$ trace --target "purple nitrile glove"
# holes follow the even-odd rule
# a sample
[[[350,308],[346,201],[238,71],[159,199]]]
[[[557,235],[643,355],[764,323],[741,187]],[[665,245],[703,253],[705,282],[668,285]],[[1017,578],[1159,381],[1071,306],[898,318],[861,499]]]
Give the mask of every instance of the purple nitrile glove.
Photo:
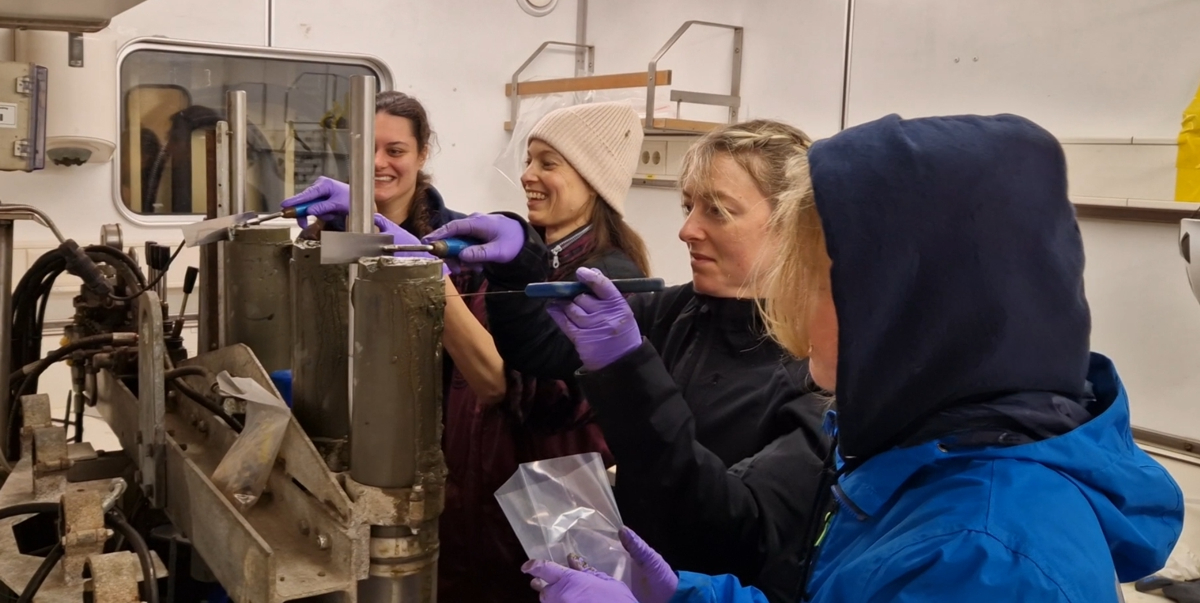
[[[590,294],[582,294],[571,300],[554,301],[547,304],[547,311],[560,328],[574,344],[584,368],[590,372],[602,369],[637,349],[642,344],[642,336],[629,304],[613,283],[598,270],[580,267],[576,272],[577,280],[592,289]]]
[[[639,603],[668,603],[675,595],[679,581],[678,575],[671,569],[664,559],[629,528],[622,528],[619,533],[619,538],[626,551],[630,554],[632,561],[632,590]]]
[[[639,603],[627,586],[607,575],[594,569],[577,570],[565,567],[550,561],[532,560],[522,565],[522,571],[534,577],[530,586],[541,594],[539,600],[543,603]]]
[[[300,193],[283,201],[280,206],[284,209],[311,202],[306,212],[307,216],[314,216],[326,222],[338,217],[348,216],[350,212],[350,188],[348,184],[322,176],[319,176],[315,183]],[[301,217],[296,219],[302,229],[307,227],[308,222],[307,217]]]
[[[416,237],[404,229],[380,214],[376,213],[374,216],[374,223],[381,233],[392,235],[395,245],[422,245],[421,241]],[[398,251],[393,254],[396,257],[410,257],[432,259],[437,259],[433,255],[425,252],[415,251]],[[448,267],[443,262],[442,272],[443,276],[449,273]]]
[[[458,256],[458,260],[464,264],[479,263],[507,263],[515,259],[525,244],[525,233],[521,223],[505,216],[496,214],[482,214],[476,213],[462,219],[452,221],[424,237],[425,242],[457,237],[479,240],[482,244],[466,247]]]

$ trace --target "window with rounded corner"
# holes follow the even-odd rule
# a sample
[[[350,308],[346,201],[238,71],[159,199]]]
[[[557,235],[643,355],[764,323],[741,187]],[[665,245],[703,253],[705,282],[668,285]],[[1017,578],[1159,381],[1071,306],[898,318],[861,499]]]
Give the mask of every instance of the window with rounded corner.
[[[374,75],[383,87],[385,81],[378,68],[367,59],[339,57],[325,61],[320,55],[308,54],[292,57],[283,54],[261,55],[248,48],[225,52],[201,47],[134,47],[120,61],[119,200],[129,211],[146,217],[203,214],[216,202],[216,123],[226,119],[226,95],[233,89],[247,92],[247,211],[277,211],[281,201],[311,184],[320,175],[347,181],[349,162],[349,92],[351,75]]]

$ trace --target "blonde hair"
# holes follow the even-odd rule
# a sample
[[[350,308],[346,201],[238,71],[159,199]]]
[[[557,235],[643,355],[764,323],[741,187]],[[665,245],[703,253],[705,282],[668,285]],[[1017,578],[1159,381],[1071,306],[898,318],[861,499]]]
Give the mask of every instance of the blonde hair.
[[[829,286],[831,263],[826,250],[824,233],[816,206],[809,170],[808,156],[797,156],[789,161],[786,170],[788,178],[795,184],[780,197],[769,227],[772,248],[759,259],[770,264],[759,272],[764,280],[759,290],[764,293],[757,302],[770,336],[792,355],[801,358],[807,356],[810,344],[808,327],[822,290]]]
[[[828,287],[830,263],[819,216],[816,209],[809,170],[808,151],[813,141],[803,131],[782,122],[771,120],[755,120],[722,127],[704,135],[686,152],[681,165],[680,187],[692,194],[705,196],[727,217],[729,212],[710,191],[713,164],[721,156],[729,157],[748,174],[772,207],[768,245],[758,260],[760,269],[756,270],[758,305],[769,335],[791,354],[801,358],[807,356],[809,347],[808,325],[823,287]]]
[[[680,188],[696,196],[704,196],[728,218],[728,211],[711,192],[713,163],[720,157],[729,157],[750,176],[759,190],[775,208],[780,197],[795,185],[788,177],[787,168],[790,161],[797,156],[805,157],[812,141],[804,132],[783,122],[771,120],[754,120],[725,126],[707,133],[687,150],[681,164]]]

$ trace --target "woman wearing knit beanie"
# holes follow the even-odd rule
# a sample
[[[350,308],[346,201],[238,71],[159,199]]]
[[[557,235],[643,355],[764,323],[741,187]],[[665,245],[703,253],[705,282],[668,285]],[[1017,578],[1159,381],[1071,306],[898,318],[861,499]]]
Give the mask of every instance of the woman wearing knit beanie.
[[[439,527],[439,600],[449,602],[537,601],[520,567],[527,557],[493,495],[524,462],[597,451],[611,464],[612,459],[588,407],[571,384],[551,378],[538,378],[508,370],[506,394],[500,402],[483,399],[462,379],[451,380],[446,389],[443,448],[448,469],[445,504]],[[592,267],[621,278],[645,277],[649,262],[642,239],[622,220],[622,211],[637,163],[643,136],[637,114],[628,105],[599,104],[566,108],[547,115],[535,127],[528,142],[527,168],[522,178],[528,205],[528,232],[514,215],[519,241],[536,240],[541,254],[529,257],[538,279],[570,280],[579,267]],[[487,325],[485,295],[463,299],[482,324]],[[477,291],[496,289],[498,285],[486,280]]]
[[[592,407],[617,466],[616,498],[623,521],[679,570],[731,573],[761,588],[775,601],[791,600],[797,583],[800,543],[817,486],[827,443],[820,428],[822,401],[813,399],[806,362],[789,357],[780,346],[765,338],[762,321],[755,306],[754,269],[779,200],[799,183],[789,176],[788,165],[806,156],[810,140],[803,132],[780,122],[761,120],[726,126],[702,137],[685,155],[681,181],[685,222],[679,233],[692,255],[693,282],[658,293],[600,299],[584,294],[573,303],[590,307],[577,313],[518,295],[490,296],[486,301],[490,332],[507,366],[531,375],[568,380]],[[450,223],[429,237],[467,235],[486,242],[463,251],[460,260],[483,262],[491,289],[517,290],[546,277],[545,259],[554,253],[513,215],[474,216]],[[612,315],[621,306],[633,319],[590,329],[583,323]],[[608,282],[604,277],[583,269],[577,277],[595,289]],[[540,216],[540,196],[531,192],[531,220]],[[614,173],[613,186],[629,186],[628,176],[617,182]],[[525,185],[531,191],[542,191],[532,180]],[[539,126],[534,133],[558,130]]]

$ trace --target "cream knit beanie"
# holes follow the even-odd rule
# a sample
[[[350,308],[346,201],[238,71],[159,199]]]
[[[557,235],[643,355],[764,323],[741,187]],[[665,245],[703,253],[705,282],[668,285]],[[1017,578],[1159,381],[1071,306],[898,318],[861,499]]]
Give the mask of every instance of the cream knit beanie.
[[[528,139],[538,139],[553,147],[598,194],[619,215],[624,215],[624,203],[635,173],[644,135],[638,114],[628,103],[611,102],[576,105],[555,110],[542,118],[531,131]]]

